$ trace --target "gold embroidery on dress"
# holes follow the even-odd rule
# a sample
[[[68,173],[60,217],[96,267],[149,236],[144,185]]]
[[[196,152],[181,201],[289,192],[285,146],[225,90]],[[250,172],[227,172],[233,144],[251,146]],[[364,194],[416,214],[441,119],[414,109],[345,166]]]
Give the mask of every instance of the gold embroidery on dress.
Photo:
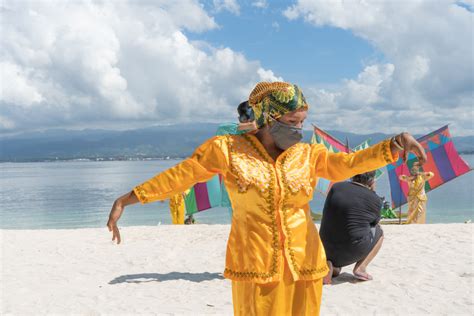
[[[287,161],[295,151],[296,145],[295,147],[291,147],[282,160],[281,163],[282,168],[281,168],[283,187],[284,192],[283,193],[282,211],[283,215],[283,224],[286,235],[285,242],[286,240],[286,248],[290,256],[290,260],[293,267],[295,271],[299,270],[295,259],[295,255],[293,250],[291,246],[292,240],[292,234],[287,221],[287,212],[289,196],[291,194],[293,194],[290,187],[287,177],[288,170],[287,165]]]
[[[310,175],[309,165],[305,162],[308,160],[303,158],[309,154],[309,147],[302,144],[291,148],[290,148],[288,153],[283,157],[281,164],[281,170],[283,186],[283,207],[282,211],[283,215],[283,224],[286,235],[286,248],[289,254],[291,263],[295,271],[297,271],[304,275],[309,274],[313,274],[322,272],[326,269],[324,268],[299,269],[299,268],[296,262],[294,251],[292,248],[292,235],[291,230],[288,225],[288,218],[287,211],[290,207],[289,202],[290,195],[296,195],[300,190],[304,190],[308,196],[312,191],[309,175]],[[299,155],[295,155],[295,151],[299,153]]]
[[[302,269],[298,271],[303,275],[314,274],[316,274],[321,273],[327,271],[326,267],[324,265],[323,267],[318,268],[306,269]]]
[[[144,203],[148,202],[148,199],[145,188],[144,190],[142,186],[143,185],[138,185],[135,189],[134,191],[136,192],[140,201]]]
[[[250,185],[254,185],[257,189],[263,193],[269,190],[270,173],[267,169],[266,164],[268,164],[267,158],[252,141],[248,136],[244,135],[243,137],[235,137],[230,141],[231,157],[231,169],[237,178],[237,183],[239,188],[239,192],[243,193],[247,191]]]
[[[390,144],[390,140],[385,140],[382,144],[382,152],[385,162],[388,164],[392,163],[392,159],[390,158],[392,155],[389,144]]]
[[[313,188],[311,187],[310,174],[310,167],[308,163],[310,147],[302,144],[301,144],[289,149],[292,151],[288,153],[284,160],[284,175],[289,189],[293,195],[301,191],[302,191],[308,196],[312,195]],[[300,155],[294,155],[294,152],[298,152]]]
[[[244,271],[234,271],[228,268],[225,268],[224,272],[238,278],[270,278],[277,274],[278,269],[279,249],[280,251],[279,242],[279,238],[278,229],[276,221],[276,214],[274,197],[275,185],[275,181],[273,177],[271,177],[270,182],[270,188],[268,191],[268,196],[264,199],[268,204],[266,208],[261,205],[258,206],[269,210],[264,213],[270,216],[272,224],[271,228],[272,232],[272,262],[270,272],[264,273],[266,272]]]
[[[234,271],[226,267],[224,272],[241,279],[256,278],[270,278],[277,274],[278,269],[279,249],[280,251],[279,240],[279,233],[276,220],[275,197],[275,179],[269,163],[266,157],[248,136],[244,135],[245,142],[239,141],[235,138],[230,142],[231,146],[231,169],[236,174],[240,192],[245,192],[250,184],[254,185],[258,188],[263,188],[260,192],[268,194],[264,199],[267,206],[259,205],[271,219],[272,243],[272,262],[269,272],[243,271]],[[259,179],[251,178],[258,175],[252,170],[248,171],[241,167],[246,165],[249,161],[243,159],[252,159],[251,165],[258,170]],[[259,187],[261,185],[261,179],[266,179],[265,186]],[[259,161],[255,156],[256,152],[261,158]],[[247,155],[242,155],[242,153],[250,153]],[[255,164],[256,159],[259,163]]]

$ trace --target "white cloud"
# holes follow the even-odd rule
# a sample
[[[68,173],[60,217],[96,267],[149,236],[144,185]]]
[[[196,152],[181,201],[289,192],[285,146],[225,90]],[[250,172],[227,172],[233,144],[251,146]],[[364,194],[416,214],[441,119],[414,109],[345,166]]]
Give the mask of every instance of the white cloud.
[[[278,77],[270,70],[266,70],[262,68],[258,68],[258,73],[262,81],[267,81],[271,82],[280,81],[284,81],[282,77]]]
[[[319,1],[301,0],[285,10],[284,15],[290,20],[301,18],[316,26],[331,26],[347,30],[368,41],[383,53],[388,62],[375,63],[366,67],[356,79],[343,80],[338,88],[329,90],[316,86],[310,89],[315,102],[328,102],[317,106],[322,109],[339,108],[350,112],[344,112],[354,119],[366,121],[364,115],[370,117],[367,128],[360,124],[352,125],[352,130],[357,131],[389,130],[395,132],[409,125],[413,132],[421,133],[448,123],[454,123],[450,126],[458,134],[474,134],[472,119],[474,99],[473,93],[474,79],[472,12],[452,1],[444,0],[434,1],[424,0],[398,2],[373,0],[355,1]],[[345,118],[333,121],[331,128],[342,128],[349,123]]]
[[[225,10],[237,15],[240,14],[240,7],[236,0],[213,0],[214,7],[217,12],[219,12]]]
[[[264,9],[268,7],[268,2],[265,0],[257,0],[252,2],[252,6],[259,8]]]
[[[21,69],[16,65],[9,62],[0,62],[0,71],[2,74],[2,78],[0,88],[0,102],[13,103],[23,107],[28,107],[43,100],[42,96],[34,86],[28,76],[28,69]]]
[[[277,32],[278,31],[280,30],[280,26],[278,22],[274,21],[271,25],[273,29],[274,28]]]
[[[216,48],[203,42],[191,42],[183,31],[202,32],[218,27],[213,19],[197,1],[110,1],[92,2],[84,0],[71,2],[42,2],[38,1],[2,2],[1,14],[0,61],[1,68],[0,115],[0,130],[4,132],[40,128],[89,126],[94,127],[132,127],[144,124],[197,121],[207,121],[211,118],[219,119],[233,118],[236,105],[246,98],[253,85],[258,81],[278,79],[271,70],[263,70],[259,62],[247,60],[243,55],[228,48]]]

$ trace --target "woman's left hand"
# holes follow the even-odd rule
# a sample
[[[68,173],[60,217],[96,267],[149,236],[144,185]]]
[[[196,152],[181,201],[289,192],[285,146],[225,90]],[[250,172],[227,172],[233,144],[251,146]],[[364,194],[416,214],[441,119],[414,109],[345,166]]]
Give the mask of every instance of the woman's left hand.
[[[113,205],[109,215],[109,219],[107,223],[107,226],[109,230],[113,234],[112,241],[116,240],[117,244],[120,244],[121,240],[120,232],[117,223],[121,216],[124,210],[124,206],[121,204],[120,200],[116,200]]]
[[[415,141],[417,140],[410,134],[405,132],[397,136],[397,139],[404,149],[402,154],[402,158],[404,162],[406,162],[408,157],[408,154],[411,152],[415,154],[418,159],[418,160],[421,165],[425,163],[427,159],[427,157],[424,149],[419,142]]]

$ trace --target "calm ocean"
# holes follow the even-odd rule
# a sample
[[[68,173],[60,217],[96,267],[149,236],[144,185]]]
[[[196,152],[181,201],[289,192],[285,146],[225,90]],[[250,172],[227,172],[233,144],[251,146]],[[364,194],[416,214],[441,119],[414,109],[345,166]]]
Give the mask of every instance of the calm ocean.
[[[110,209],[114,199],[155,174],[179,162],[170,160],[166,161],[123,161],[101,162],[76,161],[68,162],[16,163],[0,163],[1,176],[0,183],[0,228],[9,229],[77,228],[82,227],[105,227]],[[474,173],[471,172],[450,182],[428,194],[427,222],[432,223],[462,222],[474,218],[473,190]],[[121,226],[171,224],[167,203],[156,202],[148,205],[135,205],[127,208],[119,223]],[[227,209],[217,208],[200,213],[195,216],[198,223],[214,224],[230,223],[230,215]],[[381,196],[390,197],[387,173],[378,180],[377,193]],[[325,197],[316,193],[311,204],[312,211],[321,212]],[[474,155],[462,156],[470,165],[474,167]]]

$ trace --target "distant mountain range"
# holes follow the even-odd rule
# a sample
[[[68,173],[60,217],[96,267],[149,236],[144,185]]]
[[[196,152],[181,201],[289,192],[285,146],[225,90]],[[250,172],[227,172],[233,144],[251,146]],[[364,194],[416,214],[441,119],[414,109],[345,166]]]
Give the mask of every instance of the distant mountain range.
[[[212,137],[217,129],[218,124],[204,123],[190,125],[180,125],[158,126],[140,129],[121,131],[102,130],[98,129],[70,130],[55,129],[42,132],[26,133],[13,136],[6,136],[0,137],[0,162],[22,162],[77,159],[106,160],[155,159],[180,158],[189,156],[198,145],[208,138]],[[336,131],[327,131],[333,136],[344,142],[347,138],[352,148],[369,138],[375,143],[386,138],[390,135],[380,133],[361,135]],[[464,137],[454,137],[454,143],[460,153],[474,153],[474,135]],[[309,142],[313,131],[305,131],[304,141]]]

